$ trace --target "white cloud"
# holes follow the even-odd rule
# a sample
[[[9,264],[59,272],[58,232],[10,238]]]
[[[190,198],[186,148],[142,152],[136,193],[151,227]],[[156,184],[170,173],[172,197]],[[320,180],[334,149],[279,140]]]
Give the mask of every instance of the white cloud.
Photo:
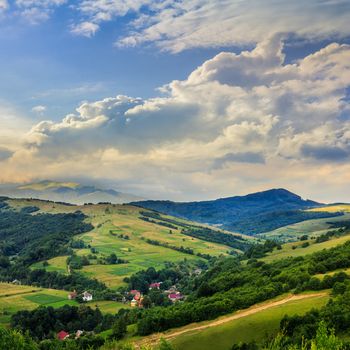
[[[33,25],[39,24],[49,19],[55,8],[64,4],[69,0],[16,0],[15,4],[21,17],[25,19],[29,23]]]
[[[32,127],[22,148],[16,151],[6,163],[2,178],[25,171],[33,177],[43,174],[47,177],[66,176],[68,169],[71,176],[79,177],[88,174],[94,178],[106,178],[133,187],[143,195],[168,197],[170,192],[175,199],[190,199],[185,193],[206,197],[251,191],[272,186],[288,187],[302,193],[307,193],[306,182],[311,192],[326,184],[335,194],[349,180],[350,138],[350,119],[348,93],[350,82],[350,46],[335,43],[293,64],[284,63],[282,36],[277,35],[258,44],[255,49],[238,54],[223,52],[205,62],[182,81],[173,81],[162,88],[164,96],[146,100],[119,95],[94,102],[84,102],[71,114],[58,121],[43,121]]]
[[[74,34],[83,36],[88,37],[90,37],[94,35],[99,29],[99,25],[95,24],[97,23],[87,22],[83,22],[76,25],[73,25],[72,29],[71,27],[71,32]]]
[[[305,38],[323,38],[331,36],[348,36],[350,32],[348,22],[350,11],[350,3],[346,0],[323,1],[315,0],[310,0],[306,2],[301,0],[290,1],[260,0],[220,0],[216,1],[204,0],[152,1],[148,0],[82,0],[76,7],[84,19],[99,26],[104,21],[111,21],[130,13],[136,17],[129,25],[130,29],[128,34],[118,39],[117,46],[135,46],[146,42],[154,43],[164,50],[176,52],[195,47],[218,47],[250,44],[260,42],[267,37],[280,32],[293,33]]]
[[[43,114],[47,109],[46,106],[40,105],[36,105],[38,106],[34,106],[32,109],[32,111],[39,114]]]

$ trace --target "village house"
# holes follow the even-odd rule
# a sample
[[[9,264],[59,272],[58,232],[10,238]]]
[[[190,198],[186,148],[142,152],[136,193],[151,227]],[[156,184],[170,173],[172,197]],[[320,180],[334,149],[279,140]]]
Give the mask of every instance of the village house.
[[[140,291],[138,290],[130,290],[129,294],[133,296],[137,294],[140,294]]]
[[[78,292],[74,291],[68,294],[68,298],[69,300],[73,300],[76,299],[77,295],[77,293]]]
[[[130,306],[133,307],[133,308],[138,306],[138,301],[134,299],[132,299],[131,303],[130,301]]]
[[[82,297],[83,301],[92,301],[93,299],[93,298],[92,294],[91,294],[86,291],[82,294]]]
[[[202,273],[202,269],[198,268],[196,269],[195,269],[193,273],[196,275],[200,275]]]
[[[68,333],[63,330],[58,333],[57,334],[57,338],[58,340],[62,341],[68,338],[69,337],[69,333]]]
[[[81,330],[77,330],[75,337],[75,339],[81,338],[79,337],[85,332]]]
[[[177,292],[178,293],[172,293],[168,295],[169,300],[174,303],[183,299],[183,295],[181,293]]]
[[[159,290],[161,286],[161,282],[157,282],[155,283],[151,283],[149,286],[149,290],[156,289],[158,289]]]

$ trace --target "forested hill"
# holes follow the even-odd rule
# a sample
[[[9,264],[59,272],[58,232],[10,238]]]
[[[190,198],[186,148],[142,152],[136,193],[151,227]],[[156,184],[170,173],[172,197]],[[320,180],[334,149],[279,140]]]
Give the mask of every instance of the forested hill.
[[[302,211],[305,209],[323,206],[323,204],[310,200],[304,200],[299,196],[285,189],[272,189],[265,191],[251,194],[244,196],[237,196],[209,201],[180,203],[168,201],[146,201],[134,202],[131,204],[161,212],[166,214],[213,225],[221,225],[221,227],[226,229],[247,234],[255,234],[265,232],[290,224],[310,219],[325,217],[330,217],[339,214],[320,213]]]

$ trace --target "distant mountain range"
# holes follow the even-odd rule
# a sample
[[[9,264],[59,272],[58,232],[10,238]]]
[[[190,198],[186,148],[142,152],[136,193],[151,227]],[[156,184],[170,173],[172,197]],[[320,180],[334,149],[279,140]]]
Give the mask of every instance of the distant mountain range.
[[[73,182],[60,182],[45,180],[44,181],[16,186],[4,185],[0,186],[0,195],[3,195],[16,198],[33,198],[71,203],[76,204],[107,202],[118,204],[129,203],[127,202],[142,200],[143,198],[130,194],[120,192],[110,189],[101,189],[94,186],[80,184]]]
[[[333,214],[322,212],[315,212],[303,211],[306,209],[324,206],[324,204],[309,200],[304,200],[299,196],[285,189],[273,189],[265,191],[251,194],[244,196],[238,196],[208,201],[182,203],[169,201],[153,201],[149,200],[130,203],[141,207],[158,211],[170,215],[220,227],[234,232],[238,232],[251,235],[270,231],[283,226],[310,219],[336,216],[339,213]]]

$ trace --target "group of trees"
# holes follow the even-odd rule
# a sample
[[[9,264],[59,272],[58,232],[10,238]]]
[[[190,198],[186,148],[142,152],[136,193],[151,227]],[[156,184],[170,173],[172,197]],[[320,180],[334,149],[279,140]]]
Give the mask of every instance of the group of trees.
[[[83,266],[87,266],[91,264],[91,260],[95,260],[99,264],[106,264],[110,265],[121,264],[127,263],[127,261],[123,259],[117,257],[115,253],[111,253],[110,255],[97,257],[98,256],[90,254],[88,255],[83,255],[81,256],[74,253],[67,258],[67,265],[69,265],[71,269],[77,270],[82,269]]]
[[[101,292],[108,290],[103,283],[74,272],[68,275],[55,272],[49,272],[43,269],[30,269],[31,264],[39,261],[43,261],[62,254],[73,254],[69,259],[69,263],[75,268],[89,263],[84,257],[78,257],[72,253],[72,248],[86,246],[82,240],[72,240],[73,236],[93,229],[92,225],[85,222],[86,216],[80,211],[64,214],[31,214],[38,211],[38,207],[28,206],[16,211],[7,204],[5,197],[0,197],[0,281],[9,282],[19,280],[22,284],[59,289],[70,291],[75,289],[80,292],[86,290]]]
[[[31,214],[35,208],[32,207],[24,208],[20,211],[14,211],[5,204],[0,211],[0,255],[10,256],[17,255],[22,262],[28,265],[38,261],[48,259],[61,254],[66,254],[68,250],[68,244],[70,240],[74,235],[89,231],[93,229],[92,225],[85,222],[86,216],[81,212],[62,214],[39,214],[33,215]]]
[[[189,323],[211,319],[230,312],[247,307],[289,291],[299,292],[306,290],[318,290],[331,288],[338,283],[343,283],[349,279],[348,275],[342,272],[330,276],[326,276],[321,280],[312,275],[335,270],[339,268],[350,267],[350,241],[341,246],[313,254],[309,256],[285,259],[268,264],[255,260],[250,260],[246,265],[233,258],[221,258],[205,275],[195,278],[194,289],[185,302],[165,308],[155,307],[145,311],[138,320],[138,334],[143,335],[185,325]]]
[[[28,267],[21,265],[11,265],[10,267],[4,268],[0,268],[0,280],[6,282],[11,282],[14,280],[18,280],[23,284],[28,285],[32,285],[47,288],[51,288],[71,291],[75,289],[80,292],[85,290],[98,291],[108,290],[105,284],[94,279],[89,278],[81,274],[74,272],[68,275],[62,274],[55,271],[51,272],[41,269],[31,269]]]
[[[251,245],[249,241],[238,235],[230,234],[224,232],[203,227],[191,227],[187,228],[183,228],[181,233],[188,236],[200,239],[206,241],[216,243],[223,244],[232,248],[237,249],[242,251],[246,251]]]
[[[323,322],[327,325],[332,327],[336,334],[345,333],[350,330],[350,281],[347,279],[342,282],[338,282],[333,285],[332,293],[334,297],[323,307],[318,310],[314,309],[301,316],[286,316],[281,320],[280,328],[283,329],[286,336],[290,342],[300,342],[302,338],[310,339],[316,335],[318,323]]]
[[[349,349],[349,343],[344,342],[336,336],[335,336],[333,328],[327,326],[325,322],[321,321],[320,323],[316,323],[314,328],[317,329],[312,338],[303,337],[303,339],[291,339],[286,335],[284,330],[281,330],[273,339],[266,342],[265,344],[259,345],[255,342],[234,344],[230,350],[344,350]]]
[[[176,284],[184,293],[191,293],[195,288],[193,285],[195,279],[191,278],[192,271],[196,268],[207,269],[207,263],[202,261],[195,262],[190,263],[184,260],[184,261],[176,263],[167,263],[166,267],[160,270],[156,270],[152,267],[138,272],[129,277],[124,280],[128,285],[128,290],[133,289],[140,290],[143,294],[147,294],[149,291],[149,285],[153,282],[161,282],[161,289],[166,290],[171,286]]]
[[[272,252],[274,248],[278,249],[278,250],[282,249],[281,244],[275,241],[271,240],[267,240],[262,244],[254,244],[249,247],[245,252],[243,258],[245,258],[250,259],[255,258],[255,259],[264,257],[267,253]]]
[[[32,338],[39,340],[55,338],[58,331],[64,330],[70,333],[75,332],[79,330],[100,332],[111,328],[115,320],[114,316],[109,314],[103,315],[98,308],[93,309],[85,305],[80,305],[79,307],[66,305],[60,308],[46,307],[40,307],[31,311],[24,310],[18,312],[11,317],[11,327],[24,332],[28,332]]]
[[[208,260],[212,258],[212,256],[208,254],[199,253],[195,253],[193,249],[188,247],[181,246],[179,247],[171,244],[167,242],[162,242],[157,240],[151,239],[145,239],[146,243],[157,246],[161,246],[167,248],[186,254],[199,256],[200,257]]]
[[[132,344],[125,343],[123,344],[116,340],[107,340],[101,336],[91,335],[87,334],[77,339],[68,339],[64,341],[60,341],[56,339],[47,339],[39,342],[32,339],[28,334],[24,334],[16,330],[0,328],[0,349],[13,350],[83,350],[137,350]],[[163,339],[161,339],[159,344],[153,347],[146,346],[146,347],[141,346],[139,350],[174,350],[170,343],[169,343]]]

